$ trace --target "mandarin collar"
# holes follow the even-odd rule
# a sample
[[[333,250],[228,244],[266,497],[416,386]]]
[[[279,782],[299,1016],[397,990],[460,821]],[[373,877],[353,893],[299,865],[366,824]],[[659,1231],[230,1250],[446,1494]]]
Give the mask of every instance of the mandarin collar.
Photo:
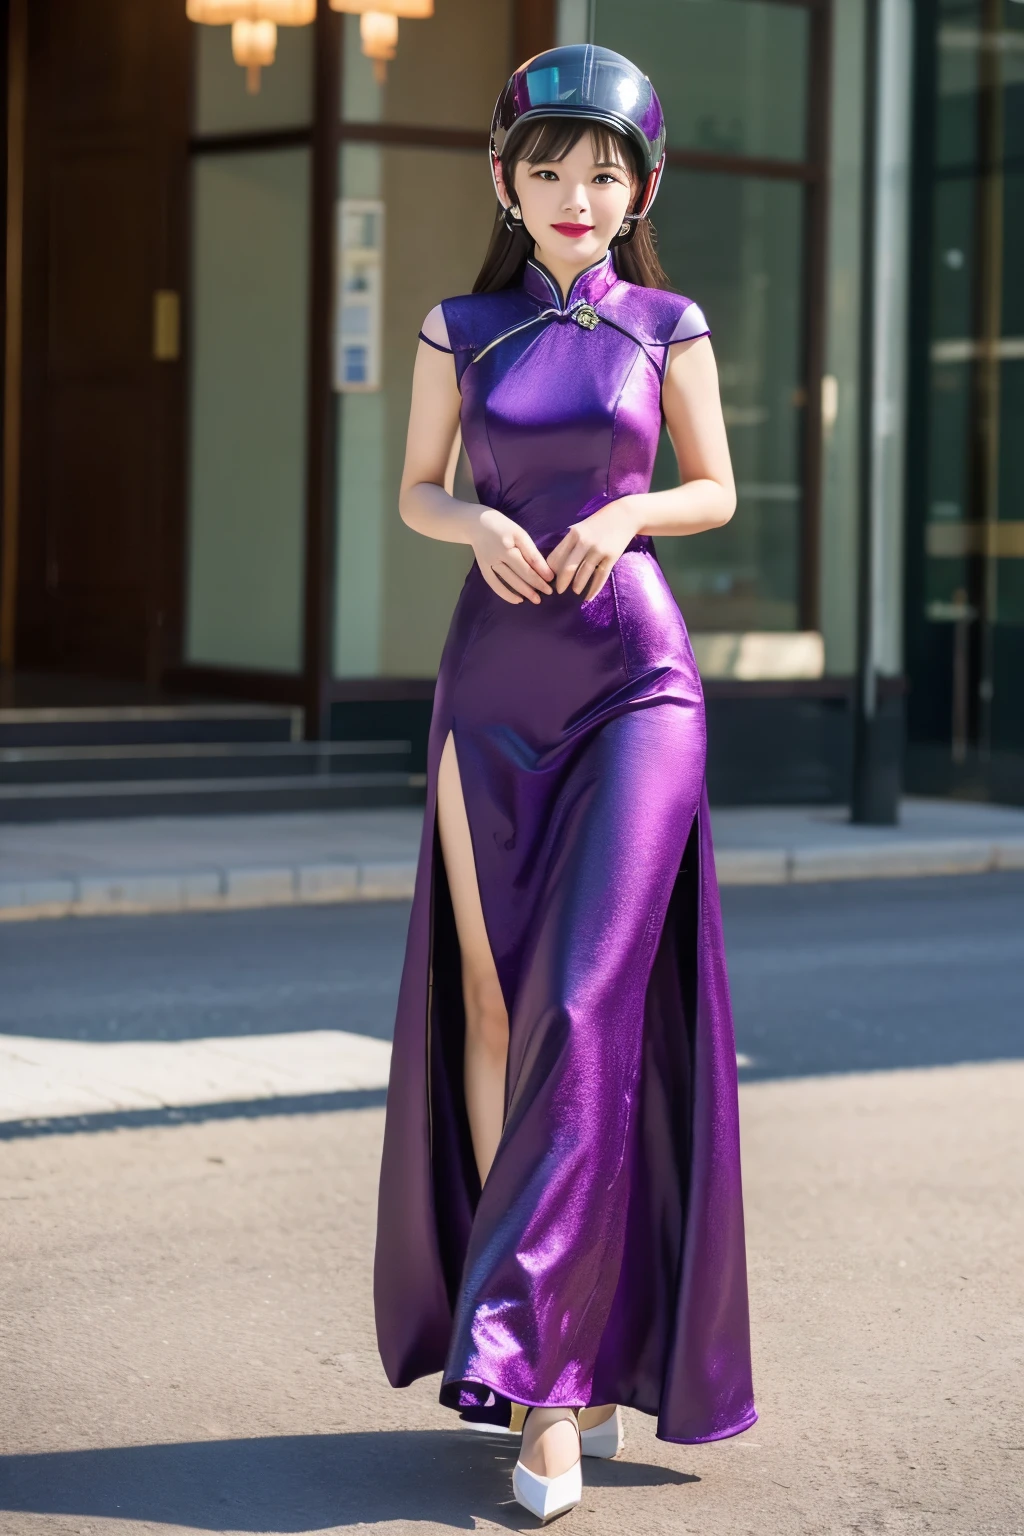
[[[542,263],[531,257],[527,262],[523,279],[523,288],[535,299],[547,305],[555,305],[562,313],[579,303],[596,305],[619,280],[610,249],[604,257],[578,274],[573,281],[564,304],[558,283]]]

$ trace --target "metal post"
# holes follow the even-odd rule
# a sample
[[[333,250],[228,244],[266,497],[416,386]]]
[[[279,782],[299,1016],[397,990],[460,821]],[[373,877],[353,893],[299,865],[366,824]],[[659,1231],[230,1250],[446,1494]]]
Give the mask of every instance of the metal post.
[[[902,722],[898,694],[885,696],[880,691],[881,609],[886,597],[882,519],[886,492],[883,458],[884,446],[893,431],[891,387],[881,349],[880,306],[891,307],[892,293],[881,289],[880,272],[887,271],[889,254],[880,250],[883,220],[881,215],[883,80],[883,8],[890,0],[865,0],[865,65],[860,354],[858,601],[858,642],[853,717],[851,821],[889,826],[898,822],[902,747]]]

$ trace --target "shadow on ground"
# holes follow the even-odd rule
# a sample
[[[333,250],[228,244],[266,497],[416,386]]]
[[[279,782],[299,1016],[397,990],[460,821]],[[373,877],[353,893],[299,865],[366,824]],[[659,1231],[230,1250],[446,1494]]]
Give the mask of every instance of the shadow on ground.
[[[514,1530],[535,1530],[537,1524],[511,1500],[511,1473],[518,1443],[459,1430],[280,1437],[141,1446],[0,1457],[0,1511],[113,1519],[212,1531],[302,1533],[352,1525],[421,1520],[471,1531],[480,1515]],[[697,1482],[696,1476],[652,1465],[624,1461],[587,1463],[588,1486],[634,1488]]]
[[[0,1142],[76,1133],[149,1128],[232,1120],[278,1118],[296,1115],[321,1114],[380,1107],[386,1104],[386,1089],[340,1090],[334,1093],[296,1095],[178,1107],[159,1107],[135,1110],[115,1111],[0,1122]]]

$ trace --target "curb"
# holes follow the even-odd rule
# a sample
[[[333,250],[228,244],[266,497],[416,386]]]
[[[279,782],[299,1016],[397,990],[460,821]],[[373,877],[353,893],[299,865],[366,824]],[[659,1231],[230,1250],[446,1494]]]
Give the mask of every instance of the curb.
[[[167,913],[206,910],[235,910],[258,907],[406,900],[413,896],[416,866],[412,860],[379,860],[366,862],[208,870],[168,874],[69,877],[64,879],[0,882],[0,921],[21,921],[48,918]]]
[[[937,839],[857,846],[839,845],[782,850],[723,850],[716,854],[716,866],[720,885],[775,885],[863,879],[911,878],[968,874],[1024,869],[1024,836],[998,839]]]
[[[404,859],[290,866],[229,868],[177,873],[104,876],[92,875],[58,879],[0,882],[0,922],[55,918],[229,910],[275,906],[406,901],[413,897],[416,861]],[[850,847],[844,845],[791,849],[721,849],[715,856],[721,886],[783,885],[846,880],[930,877],[1024,869],[1024,836],[999,839],[950,839]]]

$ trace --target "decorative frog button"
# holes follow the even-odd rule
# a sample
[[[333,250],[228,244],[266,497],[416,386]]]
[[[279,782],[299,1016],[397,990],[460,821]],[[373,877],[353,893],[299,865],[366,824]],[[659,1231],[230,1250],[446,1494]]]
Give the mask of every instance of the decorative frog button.
[[[571,317],[581,328],[591,331],[600,323],[600,317],[592,305],[583,302],[572,308]]]

